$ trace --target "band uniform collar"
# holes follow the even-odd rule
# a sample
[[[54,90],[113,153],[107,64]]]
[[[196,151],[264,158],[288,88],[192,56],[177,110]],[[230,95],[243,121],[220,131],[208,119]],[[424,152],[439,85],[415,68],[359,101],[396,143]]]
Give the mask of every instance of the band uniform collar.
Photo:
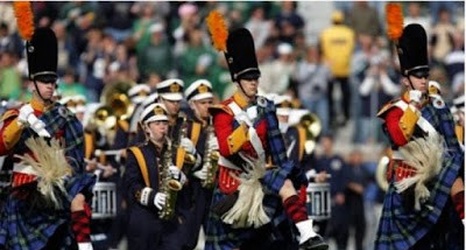
[[[233,100],[239,105],[241,109],[244,109],[248,107],[249,105],[249,103],[245,96],[240,93],[239,90],[235,92],[233,96]]]
[[[51,107],[51,104],[47,105],[43,102],[41,101],[36,98],[32,98],[30,102],[30,104],[34,110],[40,111],[42,112]]]

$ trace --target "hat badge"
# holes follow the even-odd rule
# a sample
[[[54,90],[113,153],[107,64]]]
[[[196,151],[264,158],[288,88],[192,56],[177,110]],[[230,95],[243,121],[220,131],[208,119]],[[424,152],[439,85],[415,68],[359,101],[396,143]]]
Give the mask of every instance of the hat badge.
[[[202,84],[198,87],[199,94],[200,93],[204,93],[208,92],[208,87],[206,85]]]
[[[156,115],[164,115],[164,111],[163,108],[159,107],[161,106],[156,106],[154,109],[155,116]]]
[[[180,86],[178,84],[174,83],[170,86],[170,92],[175,92],[175,93],[180,91]]]

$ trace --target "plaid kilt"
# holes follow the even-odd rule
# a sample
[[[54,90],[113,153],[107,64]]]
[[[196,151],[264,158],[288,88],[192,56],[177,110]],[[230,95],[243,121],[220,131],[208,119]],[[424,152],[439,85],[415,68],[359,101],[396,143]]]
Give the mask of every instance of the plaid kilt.
[[[267,170],[262,182],[265,196],[263,202],[265,212],[271,219],[271,231],[268,239],[263,239],[264,244],[280,240],[287,240],[285,235],[278,229],[278,225],[289,220],[283,211],[281,198],[278,196],[278,192],[287,178],[293,168],[293,164],[285,164],[280,168],[276,168],[271,170]],[[235,229],[228,225],[222,222],[221,218],[216,214],[210,211],[208,216],[206,230],[206,239],[205,250],[219,250],[234,249],[239,247],[245,242],[253,237],[257,233],[259,229],[249,228]],[[218,185],[214,191],[212,206],[227,196],[218,189]]]
[[[41,195],[37,190],[35,182],[23,187],[22,186],[12,190],[7,198],[0,214],[0,248],[19,250],[43,249],[49,243],[49,239],[57,233],[65,235],[66,236],[53,238],[61,242],[53,242],[60,245],[59,249],[73,249],[76,245],[71,229],[71,213],[70,209],[72,199],[79,193],[84,194],[89,202],[92,197],[92,191],[95,181],[95,175],[84,173],[84,162],[83,133],[82,126],[75,116],[66,109],[63,105],[56,103],[54,107],[39,117],[46,124],[46,128],[51,135],[55,135],[60,134],[65,143],[65,154],[73,170],[73,175],[64,181],[67,192],[67,194],[58,195],[62,205],[62,209],[48,208],[39,202],[43,200]],[[30,136],[37,136],[30,130],[26,129],[23,132],[20,139],[14,148],[14,154],[23,154],[29,150],[24,143]],[[61,230],[63,225],[68,229],[65,234]],[[56,230],[60,227],[59,231]]]
[[[68,249],[72,248],[76,245],[71,228],[71,200],[79,193],[92,194],[92,188],[95,182],[95,178],[92,174],[75,175],[69,179],[66,184],[67,195],[62,195],[61,200],[63,205],[62,209],[41,208],[36,206],[32,208],[30,202],[26,199],[21,199],[12,194],[10,194],[5,204],[1,214],[0,231],[0,245],[6,249],[17,250],[25,250],[42,249],[60,226],[66,224],[67,232],[61,242],[61,249]],[[35,188],[36,185],[24,188]],[[27,192],[34,193],[32,189]],[[36,190],[35,195],[40,195]]]
[[[447,107],[440,109],[435,108],[430,105],[422,109],[422,116],[432,124],[437,131],[443,135],[446,143],[446,148],[441,171],[435,179],[430,182],[427,186],[430,192],[430,198],[425,204],[421,205],[421,211],[415,211],[413,207],[407,207],[403,199],[403,195],[398,194],[394,188],[393,183],[390,184],[389,189],[385,197],[381,220],[380,221],[375,244],[375,249],[392,249],[396,250],[409,249],[415,246],[416,249],[429,249],[428,246],[435,245],[442,245],[448,247],[443,249],[458,249],[464,245],[458,242],[462,242],[464,236],[457,237],[446,235],[454,232],[463,231],[464,229],[458,216],[451,207],[450,196],[450,190],[453,183],[459,174],[459,170],[464,163],[464,155],[455,136],[452,116]],[[445,230],[436,230],[442,220],[443,223],[443,218],[447,218]],[[433,231],[436,231],[438,237],[431,236]],[[445,242],[438,242],[439,238]],[[438,236],[438,232],[443,235]]]

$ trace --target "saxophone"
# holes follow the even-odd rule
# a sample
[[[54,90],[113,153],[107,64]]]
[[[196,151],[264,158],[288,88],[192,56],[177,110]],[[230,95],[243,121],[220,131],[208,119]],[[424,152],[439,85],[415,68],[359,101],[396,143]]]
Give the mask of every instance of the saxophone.
[[[160,219],[166,220],[170,220],[174,216],[177,197],[177,193],[183,188],[180,182],[172,178],[169,171],[169,167],[173,165],[172,156],[172,145],[171,140],[167,137],[167,146],[165,151],[163,155],[162,164],[158,166],[160,166],[159,171],[160,183],[159,188],[160,192],[166,194],[167,198],[165,206],[160,210],[158,214]]]
[[[178,115],[182,120],[179,133],[174,145],[173,146],[173,152],[177,152],[177,154],[183,154],[182,158],[184,162],[177,164],[175,164],[179,167],[187,166],[190,168],[194,165],[196,161],[196,157],[194,155],[190,154],[183,150],[181,150],[180,143],[182,138],[186,138],[187,136],[187,119],[186,115],[182,112]],[[182,170],[186,173],[189,173],[190,169],[185,168]]]
[[[214,127],[213,127],[211,122],[210,122],[206,129],[207,135],[207,142],[205,147],[205,151],[204,155],[205,159],[204,163],[204,167],[206,167],[208,172],[207,177],[206,179],[201,182],[202,187],[209,189],[212,189],[214,186],[216,178],[216,174],[218,169],[218,160],[220,155],[219,154],[218,150],[214,150],[210,144],[209,142],[215,137],[214,132]]]

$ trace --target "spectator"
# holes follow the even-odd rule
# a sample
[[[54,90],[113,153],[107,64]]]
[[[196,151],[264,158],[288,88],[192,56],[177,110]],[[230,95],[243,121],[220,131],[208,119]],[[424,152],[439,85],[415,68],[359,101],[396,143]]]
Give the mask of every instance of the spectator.
[[[58,46],[58,59],[57,72],[60,77],[64,75],[66,69],[70,67],[77,68],[79,61],[79,57],[74,43],[72,38],[67,34],[65,23],[60,21],[53,22],[52,28],[57,38]]]
[[[258,5],[253,8],[251,15],[249,19],[246,23],[245,26],[251,33],[252,34],[255,41],[255,46],[256,50],[261,47],[262,47],[266,40],[268,38],[271,31],[271,25],[272,25],[271,21],[266,19],[264,10],[263,6],[259,5]]]
[[[333,137],[328,134],[322,136],[320,139],[320,144],[322,148],[322,154],[316,157],[314,165],[316,172],[331,175],[331,177],[329,181],[331,189],[331,198],[332,202],[331,217],[328,222],[324,222],[322,226],[326,236],[330,238],[335,238],[338,250],[345,250],[347,245],[348,231],[348,216],[346,208],[347,201],[344,193],[348,182],[348,168],[340,155],[334,152]]]
[[[296,10],[297,6],[297,2],[289,1],[284,1],[281,5],[281,10],[278,14],[275,19],[275,27],[278,29],[279,35],[278,37],[280,41],[286,43],[293,44],[295,37],[298,32],[303,30],[305,25],[303,18],[298,14]]]
[[[138,52],[138,68],[141,74],[142,78],[146,78],[150,73],[156,73],[163,78],[165,78],[173,68],[173,58],[172,49],[164,33],[166,27],[161,23],[153,23],[149,29],[149,31],[151,34],[151,43],[146,47],[142,48],[140,52]]]
[[[99,100],[100,95],[103,88],[103,79],[105,75],[106,63],[104,56],[103,43],[104,37],[101,31],[102,30],[94,29],[88,33],[88,44],[85,52],[81,55],[81,59],[84,65],[84,70],[85,72],[83,76],[85,82],[84,83],[87,90],[87,95],[90,102],[95,102]]]
[[[350,154],[348,163],[349,167],[349,179],[347,187],[345,194],[348,208],[349,216],[349,226],[354,228],[355,235],[355,239],[354,241],[356,250],[364,250],[363,244],[366,227],[365,213],[364,202],[364,194],[369,174],[363,166],[363,156],[361,151],[357,149],[353,149]]]
[[[451,13],[446,8],[441,8],[437,14],[438,16],[438,22],[432,28],[432,33],[427,35],[430,35],[430,40],[432,63],[442,64],[445,56],[453,50],[453,38],[456,31],[455,27],[451,19]]]
[[[132,12],[138,14],[139,16],[133,23],[133,33],[132,37],[135,43],[135,48],[138,53],[143,48],[150,44],[151,36],[151,32],[149,32],[150,26],[155,23],[161,23],[165,24],[165,17],[168,13],[169,9],[169,2],[136,2],[132,7]]]
[[[307,49],[306,57],[298,63],[295,79],[298,81],[298,96],[301,102],[304,107],[317,115],[321,121],[322,127],[322,133],[325,134],[329,132],[328,87],[331,80],[331,72],[329,67],[322,62],[321,56],[318,46],[311,45]]]
[[[329,111],[331,119],[330,123],[333,124],[337,122],[335,118],[337,117],[334,107],[335,100],[333,98],[333,92],[335,85],[339,85],[342,91],[343,103],[342,101],[343,118],[341,122],[343,125],[350,117],[350,96],[351,94],[348,80],[350,73],[350,66],[351,56],[355,47],[355,34],[353,30],[344,24],[344,17],[342,11],[334,11],[331,16],[332,25],[328,28],[322,31],[320,39],[323,59],[330,67],[333,78],[332,82],[329,86],[328,92],[329,106]]]
[[[178,15],[180,19],[179,26],[174,30],[172,35],[175,40],[174,51],[174,56],[179,56],[185,49],[187,45],[185,38],[187,33],[195,27],[199,25],[200,19],[198,13],[198,6],[193,3],[188,2],[183,4],[179,6],[178,11]]]
[[[200,28],[194,28],[186,33],[186,39],[187,45],[186,49],[179,57],[177,61],[179,63],[178,67],[180,76],[181,76],[183,81],[190,84],[199,79],[203,79],[210,78],[210,74],[211,72],[210,67],[215,61],[215,56],[211,48],[204,45],[203,41],[203,37],[204,33]],[[185,89],[189,87],[189,85],[185,85]]]
[[[58,85],[58,89],[62,96],[65,97],[77,96],[78,95],[86,96],[86,90],[84,86],[79,82],[76,81],[76,75],[74,70],[72,67],[68,67],[64,72],[63,76],[60,81]]]
[[[21,93],[21,77],[19,73],[16,69],[15,66],[17,62],[17,59],[14,53],[9,51],[6,51],[0,54],[0,99],[3,100],[10,100],[10,99],[14,100],[18,99]]]
[[[448,74],[448,78],[452,81],[457,74],[464,74],[464,66],[465,68],[464,60],[465,56],[464,49],[464,32],[459,32],[459,31],[454,33],[452,37],[453,39],[453,48],[451,52],[446,55],[443,62],[446,70]]]
[[[285,93],[289,87],[289,82],[292,74],[296,69],[296,61],[293,52],[293,48],[290,44],[286,43],[280,43],[277,49],[278,58],[271,62],[270,67],[266,71],[261,74],[261,88],[264,93],[276,93],[280,95]]]
[[[375,37],[382,35],[382,26],[379,20],[379,15],[376,9],[370,6],[367,1],[355,1],[349,13],[348,23],[350,27],[354,30],[357,36],[360,34],[367,34],[371,35]]]
[[[132,26],[136,16],[131,12],[131,8],[134,3],[130,2],[119,1],[117,2],[105,2],[99,3],[99,8],[105,20],[106,26],[105,32],[109,33],[117,42],[122,42],[131,36],[132,32]]]
[[[389,57],[387,52],[380,49],[374,41],[374,37],[361,35],[360,43],[362,48],[361,52],[355,54],[354,59],[354,63],[360,70],[356,71],[354,77],[358,87],[358,96],[360,100],[356,122],[356,127],[354,135],[356,143],[372,143],[381,142],[383,136],[380,129],[381,124],[377,117],[377,113],[382,107],[400,92],[400,86],[396,84],[398,78],[396,73],[391,66]]]
[[[419,2],[410,2],[409,4],[408,2],[407,10],[408,10],[407,14],[404,18],[404,22],[403,22],[405,26],[409,24],[416,23],[421,24],[419,25],[423,26],[426,31],[427,35],[428,34],[430,33],[431,23],[432,22],[430,17],[426,15],[423,15],[421,11],[421,3]]]

